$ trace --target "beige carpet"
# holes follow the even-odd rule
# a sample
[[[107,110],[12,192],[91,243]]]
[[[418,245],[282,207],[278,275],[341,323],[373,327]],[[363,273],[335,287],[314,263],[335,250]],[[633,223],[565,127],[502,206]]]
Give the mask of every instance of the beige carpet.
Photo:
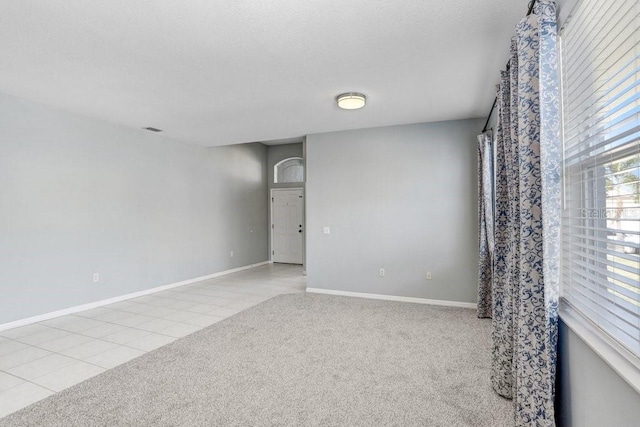
[[[478,320],[473,310],[312,294],[294,294],[279,296],[52,396],[0,420],[0,426],[148,426],[152,425],[289,426],[509,426],[513,424],[513,404],[493,393],[490,384],[490,320]]]

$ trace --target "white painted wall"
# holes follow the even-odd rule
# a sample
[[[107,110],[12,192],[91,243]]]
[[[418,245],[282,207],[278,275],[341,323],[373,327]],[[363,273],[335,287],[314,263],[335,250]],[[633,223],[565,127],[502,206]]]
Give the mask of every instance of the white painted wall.
[[[306,144],[307,183],[307,263],[308,287],[334,290],[475,303],[477,298],[477,193],[476,136],[482,128],[483,120],[466,120],[387,127],[309,135]],[[331,234],[323,234],[323,226],[330,226]],[[385,268],[385,277],[379,277],[379,268]],[[426,271],[431,271],[433,280],[426,280]]]
[[[7,322],[268,260],[268,222],[266,147],[260,144],[207,148],[174,142],[159,135],[109,124],[0,94],[0,323]],[[100,272],[100,282],[92,283],[93,272]]]

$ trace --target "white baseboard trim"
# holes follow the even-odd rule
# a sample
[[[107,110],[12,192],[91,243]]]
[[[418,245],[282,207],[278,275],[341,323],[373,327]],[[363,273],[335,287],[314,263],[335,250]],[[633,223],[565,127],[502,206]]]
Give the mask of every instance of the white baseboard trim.
[[[210,279],[234,273],[261,266],[270,264],[270,260],[258,263],[248,265],[219,272],[182,281],[139,291],[81,305],[67,308],[35,316],[6,323],[0,325],[0,331],[6,330],[39,322],[103,306],[126,300],[159,292],[178,287]]]
[[[407,302],[422,304],[443,306],[463,308],[473,309],[477,309],[477,303],[471,303],[429,299],[413,297],[396,296],[345,291],[321,289],[322,288],[307,288],[306,292],[313,293],[335,295],[363,298],[394,301]]]

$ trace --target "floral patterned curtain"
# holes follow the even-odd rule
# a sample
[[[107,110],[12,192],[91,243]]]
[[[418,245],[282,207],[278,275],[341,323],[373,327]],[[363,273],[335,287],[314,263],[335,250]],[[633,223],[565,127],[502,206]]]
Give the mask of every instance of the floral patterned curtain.
[[[556,38],[556,6],[552,0],[538,0],[534,12],[518,24],[511,48],[510,68],[502,73],[498,96],[499,113],[496,134],[496,198],[492,333],[492,381],[494,389],[502,396],[515,399],[515,426],[554,426],[554,407],[557,331],[557,313],[559,266],[561,172],[558,65]]]
[[[478,317],[483,318],[492,317],[492,295],[494,236],[493,191],[493,160],[492,137],[491,131],[478,136],[478,209],[479,231],[479,266],[478,301]]]

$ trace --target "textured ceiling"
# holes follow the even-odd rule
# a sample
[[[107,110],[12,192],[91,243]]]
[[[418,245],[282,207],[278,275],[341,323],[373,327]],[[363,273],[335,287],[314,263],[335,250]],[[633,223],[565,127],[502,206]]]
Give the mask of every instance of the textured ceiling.
[[[226,1],[204,0],[175,1],[165,0],[0,0],[0,92],[135,128],[151,126],[163,129],[165,137],[207,146],[300,137],[304,134],[398,124],[478,117],[486,117],[494,97],[499,68],[505,65],[512,28],[527,11],[527,0],[246,0]],[[343,111],[335,107],[335,95],[349,91],[365,92],[369,101],[363,110]]]

